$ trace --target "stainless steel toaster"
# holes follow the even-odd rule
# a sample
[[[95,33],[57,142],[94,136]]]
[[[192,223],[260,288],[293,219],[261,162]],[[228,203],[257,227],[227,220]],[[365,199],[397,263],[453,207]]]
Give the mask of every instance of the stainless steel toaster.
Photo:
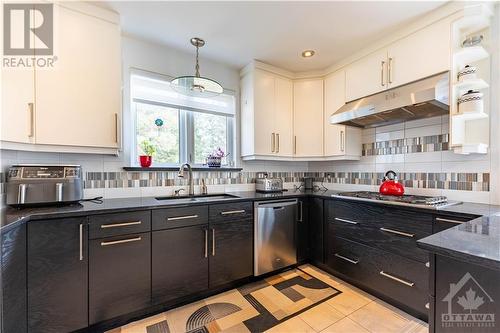
[[[9,168],[6,181],[6,201],[7,205],[16,206],[21,206],[44,205],[70,203],[83,199],[83,183],[81,166],[77,165],[53,165],[24,164],[20,165],[14,165]]]
[[[270,178],[266,176],[265,177],[256,179],[256,191],[261,192],[279,192],[283,191],[283,180],[280,178]]]

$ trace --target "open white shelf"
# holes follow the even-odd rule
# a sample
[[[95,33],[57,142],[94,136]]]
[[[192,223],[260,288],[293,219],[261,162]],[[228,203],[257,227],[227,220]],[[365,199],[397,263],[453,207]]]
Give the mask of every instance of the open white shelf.
[[[456,23],[458,28],[461,32],[466,34],[471,33],[482,30],[490,26],[491,22],[490,21],[491,16],[493,16],[493,12],[492,3],[486,3],[482,4],[473,6],[469,6],[464,9],[464,17],[460,21]]]
[[[453,57],[455,66],[458,66],[458,68],[463,68],[464,66],[489,57],[489,53],[481,44],[476,46],[466,47],[457,49],[454,53]]]
[[[484,154],[488,153],[488,144],[480,143],[466,143],[453,148],[454,153],[459,154],[463,154],[467,155],[473,153],[477,153]]]
[[[485,81],[482,79],[478,78],[476,79],[470,79],[459,82],[458,81],[453,84],[453,86],[457,91],[459,95],[461,95],[466,92],[470,90],[480,90],[485,89],[489,87],[489,84]]]
[[[487,114],[483,112],[472,112],[470,113],[460,113],[454,114],[452,115],[453,119],[458,120],[464,120],[464,121],[468,120],[472,120],[483,119],[488,117],[488,114]]]

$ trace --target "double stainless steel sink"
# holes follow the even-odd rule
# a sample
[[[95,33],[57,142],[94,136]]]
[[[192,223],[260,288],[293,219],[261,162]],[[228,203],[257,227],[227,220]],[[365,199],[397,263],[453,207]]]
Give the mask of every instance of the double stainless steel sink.
[[[172,196],[156,197],[155,199],[160,201],[169,202],[183,203],[204,202],[216,201],[220,200],[225,199],[239,198],[238,196],[229,194],[207,194],[205,195],[183,196]]]

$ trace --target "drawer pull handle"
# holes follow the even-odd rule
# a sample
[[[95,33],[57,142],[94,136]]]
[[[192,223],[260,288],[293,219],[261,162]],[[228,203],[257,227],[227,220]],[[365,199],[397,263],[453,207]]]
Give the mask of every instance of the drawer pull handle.
[[[345,219],[339,218],[334,218],[334,220],[343,222],[356,225],[359,223],[357,222]]]
[[[199,216],[197,215],[189,215],[185,216],[171,217],[169,217],[167,219],[167,221],[173,221],[177,220],[190,219],[196,218]]]
[[[219,214],[223,215],[240,214],[245,213],[245,210],[234,210],[232,211],[223,211]]]
[[[383,271],[379,271],[381,272],[379,274],[383,276],[388,278],[405,285],[411,287],[415,286],[413,282],[409,282],[394,276]]]
[[[341,255],[337,253],[334,254],[334,256],[346,261],[351,263],[354,264],[358,264],[359,262],[359,260],[354,260]]]
[[[412,238],[416,235],[408,233],[395,230],[386,228],[380,228],[381,231],[385,231],[386,232],[395,234],[411,238]]]
[[[108,246],[113,245],[126,243],[140,241],[142,240],[142,237],[138,237],[134,238],[126,239],[114,241],[101,242],[101,246]]]
[[[141,221],[134,221],[132,222],[117,223],[111,224],[105,224],[101,225],[101,229],[111,228],[118,227],[122,227],[134,225],[139,225],[143,222]]]
[[[460,224],[464,223],[465,222],[461,221],[449,219],[436,217],[436,221],[445,222],[449,223]]]
[[[430,308],[430,304],[428,303],[426,303],[425,306],[426,309],[429,309]]]

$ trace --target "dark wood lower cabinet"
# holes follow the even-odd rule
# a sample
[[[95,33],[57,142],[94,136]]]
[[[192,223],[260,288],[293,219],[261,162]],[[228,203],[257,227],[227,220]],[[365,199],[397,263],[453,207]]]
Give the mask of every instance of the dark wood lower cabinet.
[[[500,299],[500,271],[439,255],[436,255],[435,264],[435,278],[434,319],[430,326],[433,330],[429,332],[448,333],[491,333],[499,331],[500,307],[498,303]]]
[[[86,223],[87,217],[35,221],[29,221],[28,226],[28,290],[28,332],[41,332],[45,333],[54,332],[71,332],[88,326],[88,252],[87,241],[88,229]]]
[[[253,219],[238,220],[210,225],[210,237],[209,282],[209,287],[214,287],[226,284],[253,275]]]
[[[134,234],[102,239],[91,240],[89,244],[89,320],[91,325],[105,320],[146,308],[151,305],[151,232]]]
[[[208,261],[209,249],[208,242],[209,232],[207,224],[185,227],[152,232],[152,296],[153,304],[158,304],[200,292],[208,288]]]
[[[297,227],[296,235],[297,249],[297,262],[303,262],[307,260],[309,256],[309,199],[299,199],[298,202]]]
[[[323,233],[324,225],[324,200],[320,198],[311,198],[309,202],[308,212],[309,240],[309,257],[313,263],[324,263],[324,231]]]

